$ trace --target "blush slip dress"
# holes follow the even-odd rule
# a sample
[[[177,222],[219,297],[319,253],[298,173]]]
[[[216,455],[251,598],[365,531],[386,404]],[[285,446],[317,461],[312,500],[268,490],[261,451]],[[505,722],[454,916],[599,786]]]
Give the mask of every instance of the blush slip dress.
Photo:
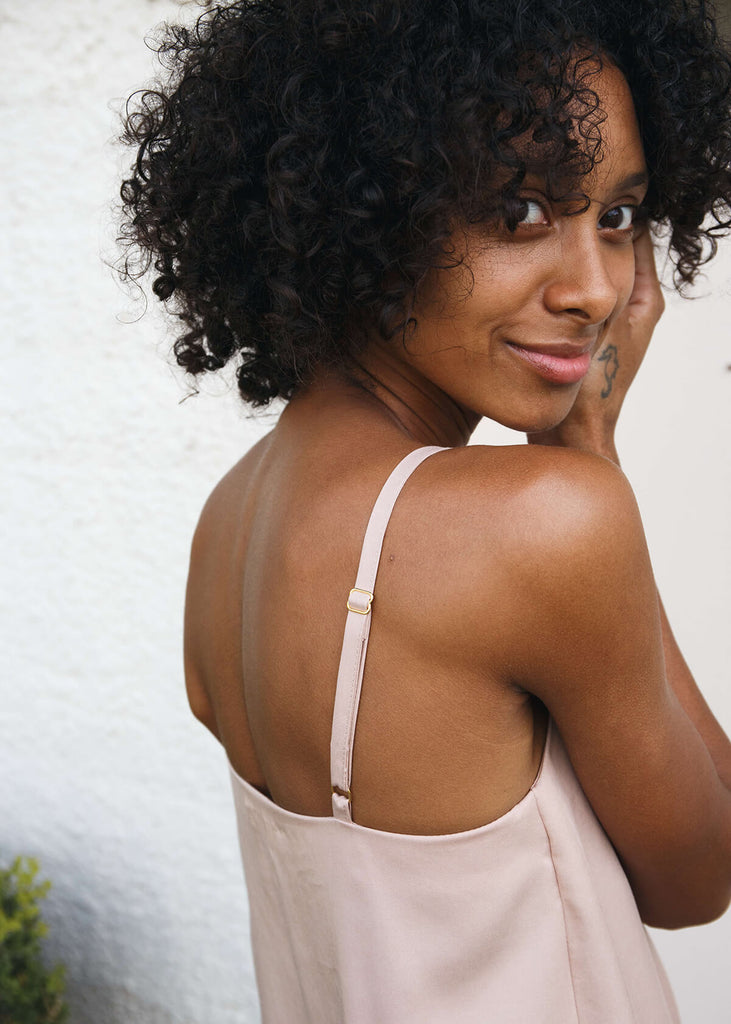
[[[350,789],[353,743],[371,619],[371,605],[383,538],[393,505],[405,481],[423,460],[441,448],[430,446],[411,451],[394,469],[378,497],[369,520],[355,585],[347,600],[347,617],[336,690],[331,741],[332,817],[299,815],[279,807],[230,768],[241,851],[249,897],[252,946],[263,1024],[672,1024],[680,1021],[662,966],[640,918],[627,878],[574,773],[555,725],[549,723],[541,767],[529,792],[508,813],[481,827],[446,835],[397,834],[365,827],[351,821]]]

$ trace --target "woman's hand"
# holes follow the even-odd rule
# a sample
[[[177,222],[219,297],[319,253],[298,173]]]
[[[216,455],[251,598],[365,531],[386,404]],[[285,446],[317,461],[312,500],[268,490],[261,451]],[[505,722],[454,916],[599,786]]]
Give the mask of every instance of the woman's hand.
[[[606,330],[569,415],[553,429],[527,436],[529,443],[589,449],[617,461],[614,439],[614,431],[624,399],[644,357],[655,327],[664,309],[664,301],[655,266],[652,239],[647,228],[633,242],[635,257],[635,278],[633,291],[625,308]]]

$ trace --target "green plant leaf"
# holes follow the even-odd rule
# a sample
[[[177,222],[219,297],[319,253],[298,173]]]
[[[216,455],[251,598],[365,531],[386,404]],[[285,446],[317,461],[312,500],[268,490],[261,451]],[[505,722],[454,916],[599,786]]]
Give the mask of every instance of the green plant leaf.
[[[63,1024],[68,1015],[68,1007],[64,999],[65,981],[65,968],[60,963],[49,969],[43,962],[41,942],[49,930],[40,915],[39,901],[46,897],[51,885],[48,880],[37,882],[36,877],[40,869],[36,858],[16,857],[9,868],[0,869],[0,1024]]]

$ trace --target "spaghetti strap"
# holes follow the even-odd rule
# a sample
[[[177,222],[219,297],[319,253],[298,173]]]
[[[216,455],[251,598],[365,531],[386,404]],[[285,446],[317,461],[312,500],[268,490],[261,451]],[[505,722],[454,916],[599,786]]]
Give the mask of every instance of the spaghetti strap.
[[[681,1024],[666,978],[640,918],[632,890],[616,854],[581,787],[557,731],[551,729],[541,774],[526,795],[502,816],[471,829],[445,834],[400,833],[353,822],[350,795],[352,754],[376,576],[385,532],[396,498],[411,472],[438,447],[415,449],[391,473],[370,513],[354,588],[341,598],[348,608],[333,714],[331,745],[332,814],[301,814],[285,808],[231,771],[241,850],[249,895],[251,937],[263,1020],[269,1024],[438,1024],[531,1021],[556,1024]],[[379,625],[388,617],[381,588],[375,602]]]
[[[342,821],[352,822],[350,788],[352,768],[353,744],[369,635],[374,588],[384,536],[395,502],[404,484],[417,467],[430,455],[447,449],[437,446],[426,446],[414,450],[398,463],[384,484],[374,505],[366,530],[355,583],[347,599],[347,615],[338,673],[332,725],[330,756],[333,816]]]

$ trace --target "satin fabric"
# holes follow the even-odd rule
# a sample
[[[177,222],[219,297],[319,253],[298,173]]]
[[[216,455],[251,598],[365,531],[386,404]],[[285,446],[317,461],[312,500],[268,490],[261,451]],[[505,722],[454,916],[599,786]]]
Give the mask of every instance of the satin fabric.
[[[555,725],[550,721],[540,772],[526,796],[502,817],[479,828],[451,835],[404,835],[367,828],[351,821],[348,799],[335,793],[332,817],[311,817],[284,810],[240,777],[229,765],[250,908],[251,939],[263,1024],[679,1024],[678,1014],[664,971],[640,918],[627,878],[575,775]],[[369,625],[363,621],[368,600],[358,593],[348,614],[335,703],[331,768],[340,789],[347,790]],[[394,470],[379,496],[366,534],[356,588],[372,591],[382,539],[393,504],[409,474],[439,447],[413,451]]]

